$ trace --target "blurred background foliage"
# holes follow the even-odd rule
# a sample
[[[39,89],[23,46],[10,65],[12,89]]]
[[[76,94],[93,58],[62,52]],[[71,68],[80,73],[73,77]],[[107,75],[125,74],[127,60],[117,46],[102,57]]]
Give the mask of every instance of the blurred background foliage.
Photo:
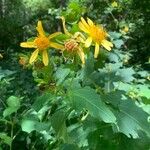
[[[0,124],[0,131],[6,134],[0,134],[0,149],[9,149],[9,146],[12,144],[13,149],[17,149],[21,150],[28,149],[45,149],[49,150],[54,149],[58,149],[59,142],[54,138],[46,133],[42,133],[45,139],[41,139],[41,132],[31,132],[25,129],[26,132],[21,131],[21,119],[25,112],[24,111],[32,105],[37,96],[42,95],[42,89],[36,86],[37,84],[33,78],[31,69],[26,70],[19,61],[21,56],[25,54],[30,54],[30,51],[20,48],[20,42],[27,40],[30,36],[35,36],[35,28],[38,20],[42,20],[45,30],[50,32],[61,31],[62,27],[61,22],[59,18],[61,15],[65,16],[68,25],[73,25],[79,20],[81,16],[87,16],[96,22],[104,25],[109,32],[116,48],[114,51],[120,50],[119,54],[122,59],[122,62],[128,67],[132,67],[138,69],[135,71],[141,71],[145,70],[145,75],[144,72],[137,74],[137,76],[147,77],[148,79],[145,83],[149,84],[149,76],[146,76],[150,69],[150,4],[150,0],[115,0],[117,1],[109,0],[53,0],[16,0],[18,1],[10,0],[0,0],[0,76],[0,116],[4,116],[3,112],[7,101],[7,105],[9,105],[9,98],[14,100],[16,102],[21,101],[22,105],[13,106],[15,105],[10,103],[11,111],[15,112],[19,109],[18,113],[10,119],[10,122],[5,122],[6,120],[1,119]],[[141,139],[136,139],[128,138],[122,134],[118,134],[112,135],[111,127],[109,130],[98,130],[104,136],[100,138],[98,133],[91,133],[87,136],[91,146],[88,148],[95,150],[93,147],[98,147],[101,149],[116,149],[149,150],[149,138]],[[10,127],[15,125],[14,131],[16,135],[15,139],[12,143]],[[79,149],[74,145],[64,145],[59,149],[67,150],[67,147],[74,149]],[[38,131],[42,127],[47,129],[47,125],[41,124],[34,130]],[[84,137],[80,137],[81,145],[85,145],[85,150],[87,141],[83,141]],[[110,60],[117,61],[116,55],[110,55]],[[103,142],[97,143],[93,140],[94,138],[99,139]],[[145,102],[149,104],[148,98],[145,98]],[[97,119],[93,125],[93,126],[97,126]],[[55,105],[51,108],[55,110],[57,106]],[[84,124],[88,127],[88,122]],[[77,132],[81,132],[82,128],[81,128]],[[6,116],[8,112],[11,113],[6,111]]]

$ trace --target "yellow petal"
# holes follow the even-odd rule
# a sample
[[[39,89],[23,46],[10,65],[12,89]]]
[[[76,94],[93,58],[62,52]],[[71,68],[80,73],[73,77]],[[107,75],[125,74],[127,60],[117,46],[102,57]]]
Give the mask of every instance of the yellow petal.
[[[96,43],[95,46],[94,58],[97,58],[99,53],[99,45],[100,44]]]
[[[123,30],[124,32],[128,32],[129,30],[129,29],[126,25]]]
[[[65,18],[63,16],[61,17],[62,21],[63,29],[65,34],[71,36],[71,35],[68,31],[65,26]]]
[[[103,40],[102,43],[104,43],[111,47],[113,47],[113,44],[110,42],[106,40]]]
[[[107,37],[109,37],[111,36],[107,33],[105,33]]]
[[[42,22],[40,21],[39,20],[36,28],[40,36],[45,36],[45,33],[42,26]]]
[[[78,25],[81,30],[87,33],[89,33],[88,29],[84,26],[82,22],[81,23],[80,21]]]
[[[48,61],[48,55],[47,50],[43,50],[43,54],[42,52],[43,58],[43,62],[46,67],[48,64],[49,59]]]
[[[87,17],[88,24],[91,26],[95,25],[94,24],[92,20],[88,18]]]
[[[20,46],[26,48],[36,48],[36,45],[35,47],[34,42],[24,42],[20,43]]]
[[[50,42],[50,47],[56,48],[57,49],[64,50],[64,46],[60,44],[52,42]]]
[[[2,53],[1,55],[0,53],[0,59],[4,58],[3,57]]]
[[[86,41],[85,42],[85,47],[89,47],[91,45],[92,41],[92,37],[88,37]]]
[[[29,63],[32,64],[36,59],[38,55],[39,51],[39,49],[36,49],[32,54],[30,58]]]
[[[78,33],[79,33],[80,37],[85,40],[86,39],[84,35],[80,32],[75,32]]]
[[[89,25],[87,23],[84,19],[85,18],[81,17],[81,21],[84,26],[88,29],[89,29]]]
[[[49,39],[54,38],[54,37],[59,35],[63,33],[59,32],[56,32],[54,33],[49,35],[48,37]]]
[[[85,56],[83,50],[80,48],[79,47],[77,52],[82,62],[82,64],[85,64]]]
[[[78,36],[78,41],[82,42],[80,43],[85,43],[85,40],[83,38],[79,37]]]
[[[119,4],[115,1],[111,4],[112,6],[113,7],[117,7],[118,5]]]
[[[82,43],[85,43],[85,39],[86,39],[84,35],[80,32],[75,32],[75,35],[74,33],[73,38],[78,39],[76,40]]]
[[[106,40],[103,40],[102,43],[101,43],[104,48],[106,48],[109,52],[111,49],[112,46],[113,48],[113,44],[110,42]]]

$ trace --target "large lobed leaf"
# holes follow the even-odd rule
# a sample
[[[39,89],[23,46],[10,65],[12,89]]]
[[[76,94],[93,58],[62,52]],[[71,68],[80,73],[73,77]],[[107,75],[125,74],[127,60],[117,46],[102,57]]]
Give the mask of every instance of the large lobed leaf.
[[[94,117],[99,118],[97,119],[102,120],[107,123],[116,123],[116,118],[107,105],[104,105],[106,104],[102,102],[100,96],[96,93],[94,89],[91,89],[90,87],[87,87],[83,88],[73,89],[69,91],[69,97],[70,101],[75,109],[81,110],[84,109],[88,110],[90,114]]]
[[[145,133],[150,137],[150,123],[148,122],[148,118],[149,116],[142,108],[138,107],[132,99],[128,98],[127,98],[123,100],[122,97],[124,93],[125,92],[119,91],[114,91],[116,92],[112,92],[105,95],[102,95],[102,97],[105,101],[110,103],[116,108],[114,111],[115,115],[117,119],[117,128],[116,132],[121,132],[128,136],[129,137],[137,138],[140,137],[140,131],[142,131]]]

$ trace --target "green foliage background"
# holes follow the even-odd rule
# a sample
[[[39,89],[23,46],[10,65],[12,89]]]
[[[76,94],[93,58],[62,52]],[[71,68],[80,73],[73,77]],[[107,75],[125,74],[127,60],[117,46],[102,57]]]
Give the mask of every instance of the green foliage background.
[[[0,60],[0,149],[5,150],[9,149],[30,150],[34,150],[38,149],[45,150],[83,150],[113,150],[127,149],[136,150],[150,150],[150,125],[149,121],[150,111],[150,77],[149,73],[150,67],[150,41],[150,0],[120,0],[116,1],[119,6],[115,7],[112,6],[113,1],[107,0],[69,0],[36,0],[0,0],[0,52],[3,56]],[[96,23],[103,24],[108,31],[115,46],[111,52],[101,51],[97,61],[93,57],[93,47],[88,54],[88,58],[83,69],[79,64],[79,59],[76,64],[65,64],[64,60],[54,53],[51,57],[51,63],[53,64],[51,68],[34,69],[30,66],[26,68],[19,64],[19,56],[30,56],[31,51],[20,48],[20,42],[27,40],[30,36],[35,36],[35,28],[38,20],[42,20],[45,29],[51,33],[62,30],[61,22],[59,18],[62,14],[65,18],[69,29],[72,31],[76,30],[75,25],[80,18],[82,16],[91,18]],[[122,32],[125,27],[129,28],[129,32]]]

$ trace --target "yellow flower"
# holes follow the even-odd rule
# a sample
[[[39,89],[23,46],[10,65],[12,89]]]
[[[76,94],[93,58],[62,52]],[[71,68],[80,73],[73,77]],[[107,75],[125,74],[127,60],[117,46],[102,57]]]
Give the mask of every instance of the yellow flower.
[[[123,30],[123,31],[127,33],[129,30],[128,26],[125,26]]]
[[[121,30],[120,28],[120,32],[124,35],[128,33],[129,31],[129,27],[128,26],[124,26]]]
[[[0,52],[0,59],[4,58],[3,57],[3,56]]]
[[[112,6],[113,7],[118,7],[118,3],[115,1],[111,4]]]
[[[40,21],[39,20],[36,28],[38,32],[38,35],[33,42],[23,42],[19,45],[22,47],[27,48],[36,48],[36,49],[32,54],[29,61],[30,64],[34,62],[35,61],[37,57],[39,52],[43,53],[42,54],[42,59],[45,66],[47,66],[49,61],[48,56],[47,49],[51,47],[54,48],[58,49],[62,49],[63,47],[63,46],[57,43],[50,41],[51,39],[60,34],[61,34],[61,32],[57,32],[52,34],[48,36],[47,37],[44,31],[42,26],[42,22]]]
[[[70,39],[66,40],[64,46],[65,44],[65,48],[68,52],[72,53],[74,52],[78,54],[82,62],[82,64],[85,64],[85,57],[82,47],[81,48],[80,43],[83,43],[84,42],[83,38],[84,40],[84,36],[79,32],[77,32],[74,34],[69,33],[65,26],[65,18],[63,17],[61,17],[63,26],[64,33],[70,37]]]
[[[94,57],[97,58],[99,53],[99,49],[100,45],[101,45],[109,51],[111,50],[111,47],[113,47],[113,44],[110,42],[106,40],[106,39],[108,35],[106,31],[99,25],[95,25],[92,20],[91,21],[88,17],[87,19],[87,23],[84,19],[84,18],[81,17],[81,21],[79,23],[79,28],[83,31],[89,35],[87,36],[89,36],[85,42],[85,47],[89,47],[92,43],[92,41],[94,42],[95,46],[95,50]]]

